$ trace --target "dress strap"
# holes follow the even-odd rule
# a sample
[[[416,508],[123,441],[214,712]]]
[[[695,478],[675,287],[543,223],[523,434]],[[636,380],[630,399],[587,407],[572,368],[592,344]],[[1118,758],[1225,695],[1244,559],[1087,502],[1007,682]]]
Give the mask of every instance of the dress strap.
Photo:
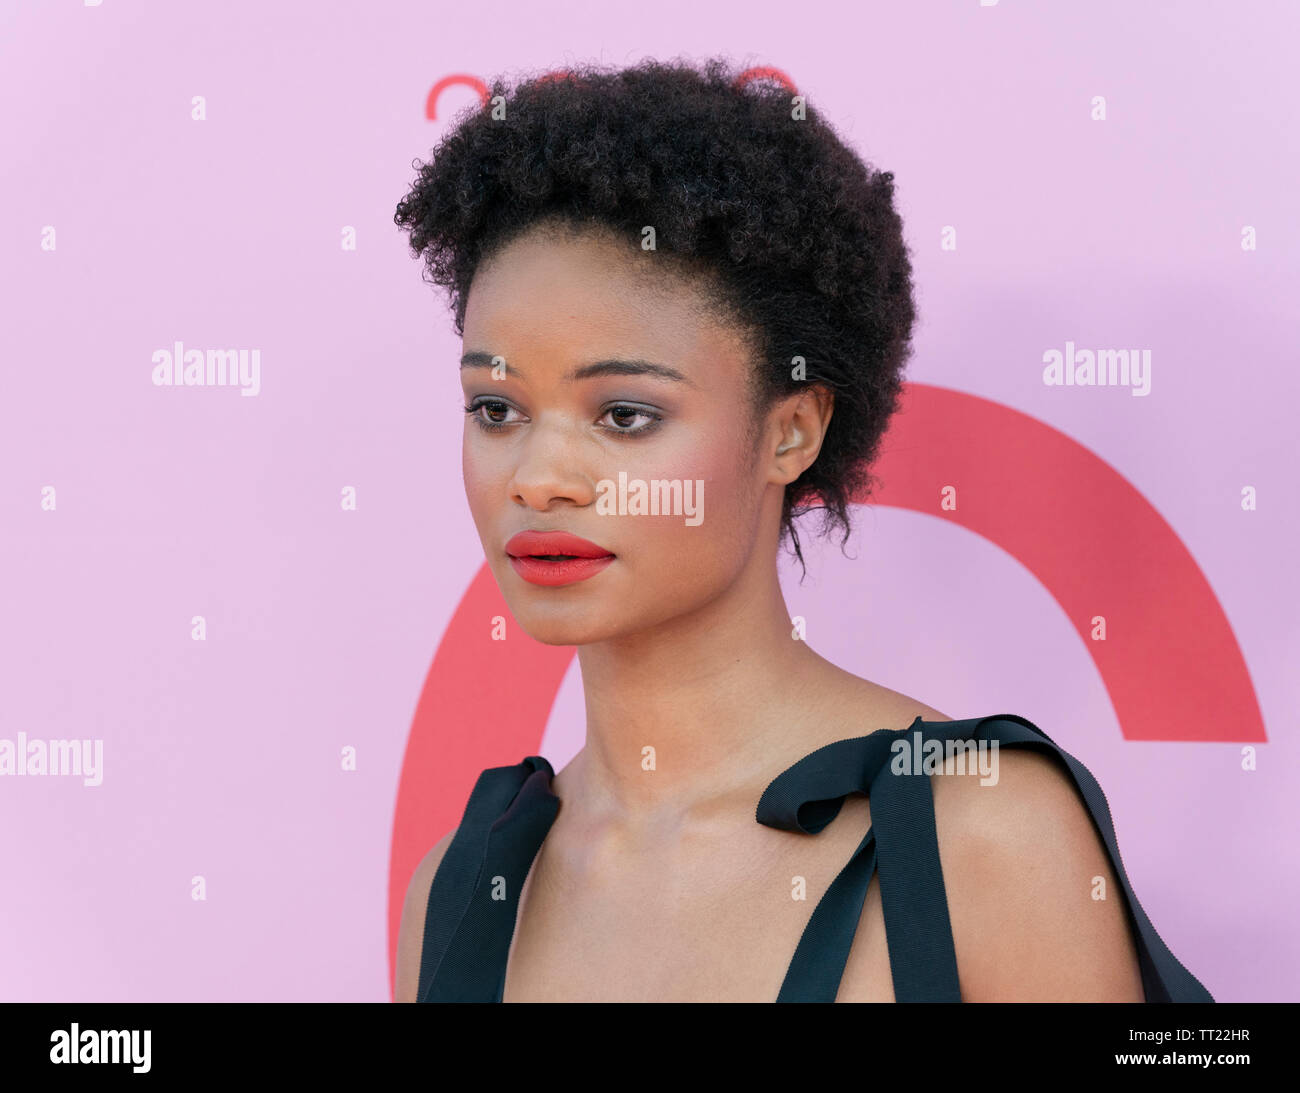
[[[869,796],[872,824],[880,843],[878,861],[882,907],[895,1001],[961,1002],[961,996],[954,945],[939,854],[930,776],[918,771],[893,772],[891,764],[882,764],[872,783]]]
[[[874,870],[879,869],[881,901],[896,1001],[961,1001],[950,921],[939,856],[928,763],[893,764],[888,761],[898,742],[909,734],[916,751],[934,741],[941,756],[947,741],[997,741],[999,746],[1030,746],[1054,755],[1066,766],[1098,830],[1124,894],[1137,946],[1146,1001],[1214,1001],[1207,990],[1172,956],[1141,907],[1124,871],[1105,796],[1089,771],[1030,722],[1013,714],[946,722],[924,722],[919,717],[905,730],[881,730],[868,736],[834,742],[801,759],[775,779],[760,798],[756,819],[767,826],[816,834],[836,817],[848,793],[865,793],[871,801],[872,828],[814,910],[788,970],[777,1001],[834,1001]]]
[[[870,795],[872,826],[814,910],[797,947],[776,1001],[780,1002],[834,1002],[853,942],[872,876],[879,867],[882,904],[895,1001],[960,1001],[956,962],[938,853],[929,776],[886,777],[891,745],[900,736],[897,731],[883,730],[865,737],[836,741],[804,757],[773,781],[761,797],[755,818],[768,826],[817,834],[835,818],[850,792]]]
[[[922,723],[927,736],[944,741],[964,738],[997,740],[1000,746],[1028,746],[1054,756],[1064,764],[1084,802],[1107,851],[1112,869],[1126,899],[1129,920],[1134,932],[1146,1002],[1214,1002],[1212,995],[1189,970],[1178,961],[1159,935],[1138,900],[1124,868],[1107,800],[1099,784],[1083,763],[1060,747],[1028,719],[1014,715],[1003,714],[961,722]],[[973,729],[958,728],[973,724]]]
[[[533,861],[557,813],[560,802],[551,789],[552,769],[546,759],[534,755],[513,766],[490,768],[481,772],[466,806],[462,820],[441,861],[431,885],[426,914],[417,997],[422,1002],[458,1001],[497,1002],[500,998],[521,890]]]
[[[867,890],[876,866],[874,834],[870,829],[850,860],[833,882],[817,905],[796,949],[777,997],[776,1002],[834,1001],[860,917]]]

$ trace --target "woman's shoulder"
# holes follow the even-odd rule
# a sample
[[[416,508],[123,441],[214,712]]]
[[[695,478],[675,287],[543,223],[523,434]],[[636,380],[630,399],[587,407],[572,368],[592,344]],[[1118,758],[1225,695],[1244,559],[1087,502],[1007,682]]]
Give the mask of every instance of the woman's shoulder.
[[[408,884],[399,925],[394,992],[394,1000],[398,1002],[415,1002],[417,991],[426,917],[430,893],[435,875],[458,829],[454,828],[437,841],[418,863]]]
[[[837,735],[860,737],[884,730],[896,734],[888,749],[880,747],[869,779],[893,772],[929,773],[940,846],[973,855],[995,841],[1003,864],[1034,867],[1044,855],[1059,863],[1106,862],[1110,858],[1098,834],[1093,808],[1080,791],[1072,767],[1087,770],[1030,720],[1015,713],[957,719],[912,696],[852,676],[843,698],[844,725],[855,725],[854,731]],[[1019,855],[1018,862],[1008,860],[1008,855]]]
[[[1025,718],[1002,715],[971,720],[969,739],[986,748],[974,766],[960,751],[947,752],[930,777],[939,854],[964,997],[970,1000],[1144,1000],[1141,973],[1126,900],[1109,850],[1099,832],[1101,820],[1076,783],[1067,755]],[[995,730],[1002,725],[1011,728],[1008,747]]]
[[[860,708],[867,710],[866,734],[884,729],[895,733],[888,752],[878,748],[876,777],[923,772],[929,775],[937,846],[964,1000],[1143,1000],[1143,986],[1126,899],[1109,850],[1100,833],[1111,821],[1099,786],[1093,802],[1085,797],[1075,773],[1096,784],[1083,766],[1031,720],[1016,714],[955,718],[911,696],[872,684],[858,688]]]

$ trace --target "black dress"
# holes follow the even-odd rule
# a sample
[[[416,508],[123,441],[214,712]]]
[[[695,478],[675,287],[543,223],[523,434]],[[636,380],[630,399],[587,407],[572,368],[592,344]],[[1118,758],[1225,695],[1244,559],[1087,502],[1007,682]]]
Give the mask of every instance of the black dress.
[[[790,963],[776,1002],[834,1001],[873,873],[877,870],[895,999],[899,1001],[960,1001],[958,973],[938,850],[929,767],[893,759],[903,739],[914,754],[933,741],[998,741],[997,747],[1028,746],[1052,754],[1065,764],[1100,834],[1127,902],[1147,1002],[1213,1002],[1208,990],[1169,952],[1139,903],[1123,869],[1105,796],[1088,770],[1029,721],[1013,714],[944,722],[914,721],[908,728],[837,741],[808,754],[773,780],[757,803],[756,822],[772,827],[816,835],[836,817],[847,794],[868,794],[873,826],[816,906]],[[417,996],[419,1001],[501,1002],[520,889],[560,806],[550,784],[554,773],[546,759],[532,755],[517,765],[484,770],[475,785],[458,828],[438,868],[429,892]]]

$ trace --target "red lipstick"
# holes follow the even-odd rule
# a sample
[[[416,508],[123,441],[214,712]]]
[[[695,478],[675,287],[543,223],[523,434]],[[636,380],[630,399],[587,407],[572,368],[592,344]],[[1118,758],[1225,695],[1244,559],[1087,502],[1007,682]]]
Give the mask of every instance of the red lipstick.
[[[614,560],[615,555],[599,545],[565,532],[523,531],[514,536],[506,543],[505,550],[515,571],[527,582],[544,586],[561,586],[584,580],[598,573]]]

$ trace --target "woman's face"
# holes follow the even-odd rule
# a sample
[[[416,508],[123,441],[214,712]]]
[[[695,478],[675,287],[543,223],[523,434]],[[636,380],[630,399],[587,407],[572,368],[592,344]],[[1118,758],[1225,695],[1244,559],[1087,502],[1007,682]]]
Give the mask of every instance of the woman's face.
[[[535,230],[502,248],[475,273],[466,304],[461,379],[468,413],[462,442],[466,495],[491,569],[513,614],[527,633],[546,644],[576,645],[633,635],[700,609],[720,597],[754,563],[773,564],[783,484],[772,483],[751,430],[748,351],[738,330],[707,311],[698,290],[684,279],[654,276],[657,256],[601,235],[558,234]],[[595,545],[591,550],[569,542],[515,539],[522,532],[564,532]],[[577,551],[604,556],[568,562],[536,557]],[[652,494],[660,514],[649,514]]]

